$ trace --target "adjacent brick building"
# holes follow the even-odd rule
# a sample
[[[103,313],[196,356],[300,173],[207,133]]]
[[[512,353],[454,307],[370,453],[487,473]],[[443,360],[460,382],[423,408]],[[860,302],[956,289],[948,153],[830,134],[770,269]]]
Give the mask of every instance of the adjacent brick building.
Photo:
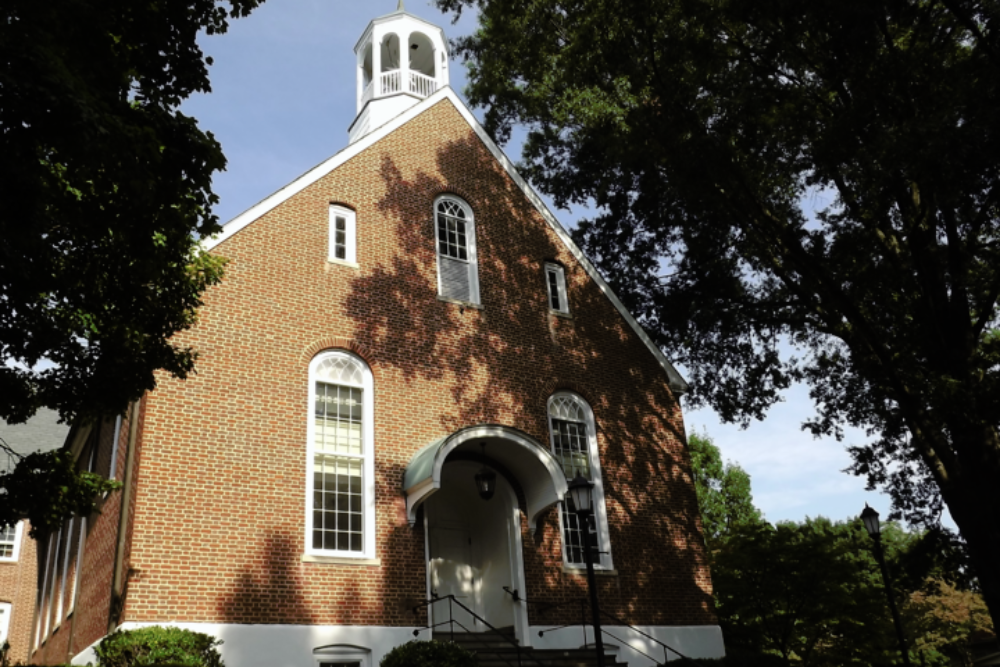
[[[96,466],[119,476],[124,485],[86,525],[76,606],[45,604],[33,659],[40,663],[88,660],[87,648],[115,627],[169,622],[220,636],[229,667],[339,664],[374,666],[392,646],[450,628],[422,629],[454,619],[473,631],[511,625],[521,644],[566,648],[584,644],[578,601],[586,593],[581,540],[588,529],[599,543],[598,584],[604,610],[688,655],[722,655],[678,398],[686,384],[448,86],[446,46],[441,30],[401,10],[373,21],[358,44],[358,113],[347,148],[231,222],[207,247],[229,260],[225,281],[207,293],[197,326],[178,338],[199,350],[198,373],[184,382],[166,378],[123,418],[78,435],[82,461],[92,449]],[[596,521],[583,527],[564,505],[568,478],[580,473],[595,484]],[[619,640],[607,639],[632,666],[651,664],[629,645],[661,657],[663,648],[629,628],[606,621]],[[77,557],[77,524],[53,551],[67,563]],[[469,609],[436,602],[428,611],[418,605],[451,594]],[[476,478],[495,480],[493,497],[483,499]],[[51,583],[40,600],[59,599],[62,584]],[[72,574],[68,565],[49,577],[59,583]],[[538,637],[541,628],[571,624]]]
[[[38,559],[35,540],[30,538],[31,526],[26,520],[12,526],[0,526],[0,649],[8,643],[7,658],[10,662],[23,662],[27,660],[31,646],[31,635],[36,607],[38,568]],[[0,451],[0,472],[7,472],[13,469],[20,456],[57,449],[64,444],[68,427],[59,423],[58,416],[53,410],[42,409],[34,417],[24,424],[13,425],[0,421],[0,438],[11,453]]]

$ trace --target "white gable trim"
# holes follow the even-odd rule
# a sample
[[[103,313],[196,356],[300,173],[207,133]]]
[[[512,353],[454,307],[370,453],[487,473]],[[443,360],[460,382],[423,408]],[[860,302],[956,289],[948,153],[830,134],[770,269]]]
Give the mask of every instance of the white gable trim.
[[[654,356],[667,373],[669,386],[677,395],[687,392],[688,384],[631,314],[532,187],[517,172],[514,165],[488,134],[464,103],[450,87],[443,87],[435,93],[357,141],[227,223],[219,234],[206,240],[203,245],[207,249],[212,249],[282,203],[333,171],[347,161],[444,99],[448,99],[511,178],[516,183],[561,240]]]

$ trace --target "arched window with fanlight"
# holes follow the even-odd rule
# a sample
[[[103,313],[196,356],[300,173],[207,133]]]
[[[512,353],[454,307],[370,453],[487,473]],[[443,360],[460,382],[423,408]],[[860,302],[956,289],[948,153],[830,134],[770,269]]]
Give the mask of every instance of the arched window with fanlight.
[[[370,369],[358,356],[345,351],[327,351],[314,358],[309,367],[309,400],[306,553],[318,556],[373,558],[375,550],[373,403],[373,381]]]
[[[570,567],[585,567],[583,530],[589,530],[592,536],[591,543],[597,547],[594,562],[595,567],[602,569],[612,569],[611,548],[607,520],[607,516],[593,411],[587,402],[577,394],[569,392],[558,392],[548,400],[548,416],[551,448],[555,457],[561,464],[568,481],[580,474],[593,483],[593,510],[588,527],[581,524],[569,495],[560,505],[560,524],[562,536],[564,563]]]
[[[438,280],[439,294],[442,298],[475,304],[480,304],[479,292],[475,226],[471,208],[462,200],[453,196],[441,196],[435,202],[435,228],[438,263]]]

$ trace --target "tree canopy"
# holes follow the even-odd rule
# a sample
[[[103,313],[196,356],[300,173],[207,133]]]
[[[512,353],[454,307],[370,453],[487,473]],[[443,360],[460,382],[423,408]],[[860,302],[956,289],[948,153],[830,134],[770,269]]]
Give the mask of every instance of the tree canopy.
[[[738,528],[727,534],[712,562],[718,615],[727,642],[727,653],[735,658],[766,655],[780,656],[780,664],[805,666],[884,665],[899,664],[899,644],[887,608],[885,584],[872,550],[872,542],[859,521],[835,522],[821,517],[797,523],[787,522]],[[954,569],[957,546],[945,530],[906,531],[894,523],[884,525],[883,538],[895,596],[902,609],[904,633],[913,656],[910,663],[925,665],[971,665],[967,642],[974,633],[989,628],[989,618],[982,598],[960,570]]]
[[[194,351],[171,343],[169,336],[192,325],[202,292],[221,277],[221,261],[199,250],[197,238],[218,231],[210,176],[226,164],[218,142],[177,109],[191,93],[209,91],[208,64],[196,40],[200,32],[224,33],[230,18],[247,15],[260,0],[191,0],[170,3],[126,0],[94,0],[89,2],[14,0],[4,2],[0,17],[0,176],[5,202],[0,214],[0,371],[0,418],[17,424],[44,405],[58,410],[64,418],[120,413],[129,402],[154,386],[154,371],[162,369],[182,378],[193,369]]]
[[[728,536],[739,529],[761,525],[763,521],[760,511],[753,503],[750,476],[738,464],[730,462],[723,463],[720,451],[708,435],[693,433],[688,438],[688,447],[702,521],[703,532],[710,551]]]
[[[839,523],[822,517],[770,525],[752,503],[749,475],[733,462],[722,463],[721,453],[706,433],[688,436],[692,469],[711,559],[716,611],[726,640],[727,654],[735,664],[822,666],[897,664],[900,647],[886,605],[885,586],[869,536],[857,518]],[[972,665],[968,640],[989,627],[989,615],[970,571],[963,541],[948,529],[906,530],[893,521],[883,525],[882,537],[892,588],[902,611],[909,647],[917,654],[910,663],[925,665]]]
[[[853,471],[891,493],[897,517],[934,524],[945,502],[965,538],[995,623],[1000,617],[1000,343],[997,304],[1000,286],[1000,1],[983,0],[436,0],[444,9],[478,8],[480,29],[455,45],[470,66],[469,100],[485,109],[486,128],[504,141],[516,122],[528,127],[522,166],[529,179],[559,205],[590,203],[599,213],[578,228],[577,239],[655,340],[691,373],[690,404],[710,403],[727,421],[760,418],[792,382],[807,382],[817,411],[806,424],[814,433],[841,436],[845,423],[866,430],[872,440],[852,445]]]
[[[178,108],[191,93],[209,91],[208,60],[197,44],[199,33],[224,33],[230,19],[247,15],[261,0],[191,0],[172,2],[133,0],[45,1],[7,0],[0,10],[0,181],[4,192],[0,227],[0,419],[16,424],[29,419],[42,405],[57,410],[65,421],[121,414],[127,405],[155,386],[154,372],[161,369],[181,378],[192,372],[196,351],[171,342],[170,336],[192,325],[204,290],[221,279],[222,260],[200,250],[198,238],[219,231],[210,177],[226,165],[219,143]],[[16,468],[0,476],[0,525],[31,516],[33,532],[49,530],[73,514],[89,512],[95,494],[116,485],[81,471],[66,451],[20,457]]]

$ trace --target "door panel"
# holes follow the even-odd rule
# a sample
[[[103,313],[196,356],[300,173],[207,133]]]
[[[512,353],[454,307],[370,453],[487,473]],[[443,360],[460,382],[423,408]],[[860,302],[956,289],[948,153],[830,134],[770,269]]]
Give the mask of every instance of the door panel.
[[[431,590],[440,597],[453,594],[456,599],[467,607],[478,613],[477,602],[480,574],[473,564],[470,535],[468,531],[452,528],[438,527],[431,533]],[[452,617],[455,622],[454,631],[478,631],[474,617],[457,605],[452,605]],[[449,616],[447,601],[434,605],[434,624],[448,620]],[[441,626],[438,631],[445,632],[450,629],[446,626]]]

